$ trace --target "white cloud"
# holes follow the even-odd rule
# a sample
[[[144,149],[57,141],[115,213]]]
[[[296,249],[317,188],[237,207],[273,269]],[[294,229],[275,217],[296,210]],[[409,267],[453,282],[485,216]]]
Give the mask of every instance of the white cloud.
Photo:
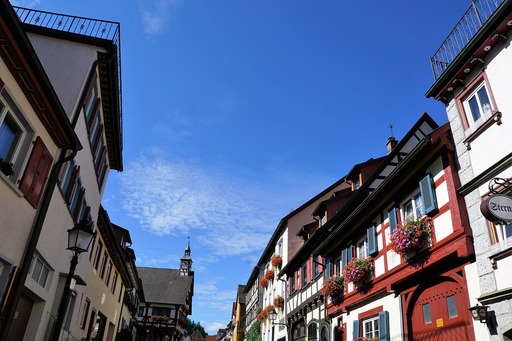
[[[278,221],[267,221],[279,215],[270,213],[274,209],[270,191],[256,190],[257,185],[225,174],[220,174],[211,169],[205,170],[194,164],[182,162],[168,162],[163,159],[152,159],[148,155],[139,160],[128,163],[120,176],[122,192],[122,205],[127,214],[138,221],[142,228],[156,235],[161,236],[196,233],[201,244],[209,249],[211,254],[219,256],[246,255],[265,246],[269,238]]]
[[[227,324],[222,322],[216,322],[206,323],[203,321],[201,321],[201,325],[205,328],[206,332],[208,332],[209,335],[215,335],[219,329],[223,329],[226,328]]]
[[[142,17],[142,21],[145,33],[151,35],[156,35],[162,32],[169,20],[170,15],[170,11],[172,7],[178,5],[178,0],[158,0],[150,4],[151,8],[145,8],[141,10]],[[143,4],[148,5],[149,1]]]

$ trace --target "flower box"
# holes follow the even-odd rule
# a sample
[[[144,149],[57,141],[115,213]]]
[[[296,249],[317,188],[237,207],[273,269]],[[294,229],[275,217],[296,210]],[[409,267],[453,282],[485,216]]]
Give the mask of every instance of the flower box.
[[[343,275],[346,281],[351,282],[360,282],[358,281],[366,282],[372,279],[373,271],[374,271],[373,260],[370,256],[366,258],[353,258],[344,268]]]
[[[273,258],[272,256],[271,262],[272,266],[276,268],[280,268],[282,265],[282,257],[280,256],[274,256]]]
[[[333,300],[337,300],[338,299],[343,295],[345,282],[343,277],[341,276],[331,276],[333,277],[326,278],[323,283],[323,285],[321,291],[322,295],[329,297]]]
[[[428,216],[423,218],[407,220],[404,225],[398,225],[391,235],[390,238],[390,245],[393,250],[404,257],[405,260],[415,256],[419,252],[426,250],[430,246],[430,242],[432,230],[432,221]]]
[[[264,278],[268,281],[273,281],[275,276],[274,271],[270,270],[267,270],[264,275]]]
[[[279,296],[275,297],[273,302],[275,307],[280,309],[284,308],[284,301],[283,297],[282,297],[278,295]]]

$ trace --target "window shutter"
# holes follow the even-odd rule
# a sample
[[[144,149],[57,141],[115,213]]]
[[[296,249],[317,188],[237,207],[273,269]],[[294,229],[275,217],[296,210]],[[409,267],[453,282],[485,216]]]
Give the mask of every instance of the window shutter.
[[[389,314],[387,311],[383,311],[379,313],[379,340],[382,341],[388,341],[390,340],[389,333]]]
[[[80,166],[77,165],[72,171],[71,179],[66,190],[65,197],[66,203],[69,205],[71,203],[71,199],[73,192],[77,184],[77,182],[80,170]]]
[[[397,222],[397,215],[396,208],[394,207],[389,211],[388,212],[388,218],[389,222],[390,234],[392,234],[396,228]]]
[[[351,261],[353,259],[354,251],[354,247],[353,245],[349,245],[347,248],[347,263]]]
[[[373,225],[367,229],[367,238],[368,254],[369,256],[374,254],[378,252],[377,234],[375,225]]]
[[[433,179],[431,174],[427,174],[419,183],[420,191],[421,195],[424,205],[425,214],[428,214],[432,212],[437,209],[437,205],[435,193],[435,189]]]
[[[325,278],[327,278],[331,277],[331,264],[329,259],[325,259]]]
[[[28,162],[22,179],[19,186],[20,191],[22,192],[29,203],[36,209],[40,199],[53,162],[53,158],[41,139],[37,137]]]
[[[343,249],[342,248],[341,255],[341,267],[340,271],[343,272],[345,265],[348,263],[347,258],[347,248]]]
[[[359,320],[354,320],[353,323],[353,340],[354,340],[359,337]]]
[[[82,187],[80,190],[79,197],[78,197],[74,212],[72,212],[73,216],[73,218],[77,223],[79,220],[79,215],[82,209],[83,202],[85,193],[85,188]]]

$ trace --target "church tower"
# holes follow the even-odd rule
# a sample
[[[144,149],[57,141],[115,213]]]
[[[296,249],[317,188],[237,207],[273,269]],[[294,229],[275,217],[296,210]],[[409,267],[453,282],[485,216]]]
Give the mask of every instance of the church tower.
[[[190,256],[191,252],[190,245],[190,238],[189,238],[187,246],[185,250],[184,255],[180,260],[180,264],[179,271],[180,276],[188,276],[191,274],[192,260]]]

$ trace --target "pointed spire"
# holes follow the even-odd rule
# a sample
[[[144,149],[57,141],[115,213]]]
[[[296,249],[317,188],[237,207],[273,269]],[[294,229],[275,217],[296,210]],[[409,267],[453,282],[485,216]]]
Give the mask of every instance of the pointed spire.
[[[184,252],[184,256],[180,259],[180,266],[179,270],[181,276],[188,276],[190,273],[192,265],[191,253],[190,242],[190,237],[188,237],[188,242]]]

